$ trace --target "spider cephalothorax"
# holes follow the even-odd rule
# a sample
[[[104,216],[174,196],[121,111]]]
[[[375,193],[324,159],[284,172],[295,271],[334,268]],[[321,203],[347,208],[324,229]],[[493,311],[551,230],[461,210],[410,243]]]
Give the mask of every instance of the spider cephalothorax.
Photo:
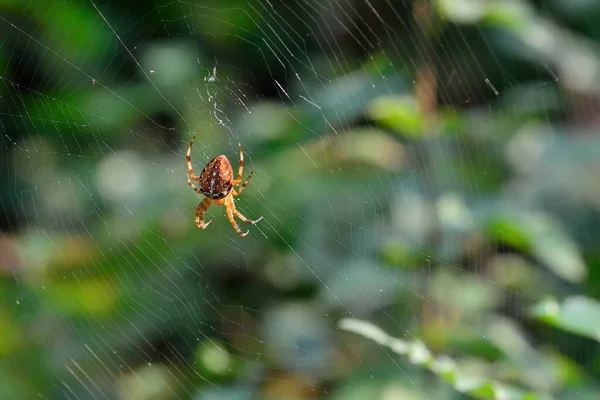
[[[190,143],[186,156],[188,168],[187,180],[189,185],[198,193],[203,194],[206,198],[196,207],[196,225],[201,229],[205,229],[212,221],[214,217],[205,224],[203,220],[204,215],[211,203],[213,202],[217,205],[225,204],[229,221],[240,236],[245,236],[250,231],[242,232],[235,221],[234,216],[249,224],[255,224],[263,218],[262,216],[256,220],[251,220],[242,215],[235,207],[233,196],[238,196],[247,185],[254,171],[251,171],[248,177],[239,190],[235,190],[233,186],[241,184],[244,163],[242,147],[238,141],[240,152],[240,161],[237,179],[234,180],[232,167],[229,161],[225,155],[220,155],[211,160],[204,168],[199,176],[194,175],[191,163],[191,151],[195,138],[194,136]],[[193,180],[199,182],[199,188],[194,185]]]

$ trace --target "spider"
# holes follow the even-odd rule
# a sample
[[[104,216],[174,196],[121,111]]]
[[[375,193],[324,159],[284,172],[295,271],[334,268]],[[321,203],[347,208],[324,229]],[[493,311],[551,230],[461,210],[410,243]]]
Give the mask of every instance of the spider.
[[[238,234],[243,237],[247,235],[250,231],[242,232],[234,219],[234,215],[243,221],[249,224],[255,224],[264,218],[262,216],[256,220],[251,220],[244,216],[236,209],[233,197],[239,195],[246,186],[252,177],[253,171],[251,171],[246,180],[238,191],[233,186],[241,184],[244,163],[243,152],[241,144],[238,140],[240,152],[240,158],[239,169],[237,179],[233,180],[233,172],[231,164],[225,155],[220,155],[212,159],[204,168],[199,176],[194,175],[190,158],[192,147],[195,139],[195,135],[191,141],[187,152],[186,157],[189,172],[186,175],[189,186],[193,188],[195,192],[200,193],[206,197],[199,203],[195,211],[195,222],[197,227],[205,230],[215,217],[205,223],[203,219],[205,213],[213,201],[217,205],[225,204],[228,218],[231,224]],[[196,187],[192,181],[199,181],[199,187]]]

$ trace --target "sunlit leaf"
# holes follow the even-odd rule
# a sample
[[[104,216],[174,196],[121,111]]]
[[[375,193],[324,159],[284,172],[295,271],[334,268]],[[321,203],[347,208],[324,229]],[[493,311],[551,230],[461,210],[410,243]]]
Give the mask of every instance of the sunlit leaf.
[[[531,20],[531,12],[530,8],[526,3],[519,1],[509,1],[504,0],[500,1],[491,2],[487,7],[484,15],[482,19],[482,23],[489,23],[511,30],[518,30],[526,26]]]
[[[570,282],[580,282],[587,277],[587,268],[576,244],[553,219],[544,214],[525,214],[523,215],[504,215],[491,218],[487,223],[487,233],[497,240],[524,252],[530,253],[546,266],[559,276]]]
[[[116,387],[120,399],[137,400],[169,399],[178,383],[177,378],[170,369],[169,367],[162,365],[145,365],[133,370],[129,369],[119,376]]]
[[[532,315],[536,318],[547,323],[563,330],[600,341],[600,302],[590,298],[582,296],[575,296],[565,299],[561,304],[554,300],[548,300],[538,303],[532,310]]]
[[[502,217],[497,217],[489,220],[487,224],[487,230],[489,234],[499,241],[514,247],[519,250],[528,251],[532,246],[530,238],[524,227],[520,226],[518,222]]]
[[[547,400],[548,396],[531,392],[481,376],[466,375],[460,372],[455,361],[446,356],[433,356],[421,341],[410,342],[390,336],[380,328],[370,322],[347,318],[339,321],[339,327],[344,330],[355,333],[376,342],[381,346],[389,348],[396,353],[408,357],[412,364],[420,365],[429,370],[452,385],[457,390],[478,399],[489,400],[503,400],[507,399],[522,400]]]
[[[410,96],[386,96],[377,98],[371,101],[368,108],[368,114],[372,119],[393,130],[399,134],[414,139],[420,137],[423,133],[425,126],[425,118],[423,114],[419,109],[417,104],[414,98]]]
[[[484,14],[486,9],[486,3],[478,0],[473,1],[457,0],[436,0],[434,4],[435,4],[437,12],[445,19],[447,19],[456,23],[474,23],[480,20]]]
[[[436,0],[435,3],[437,12],[444,18],[456,23],[465,24],[484,23],[486,22],[501,26],[505,28],[512,29],[521,27],[527,23],[529,19],[530,9],[527,4],[519,1],[501,0]]]
[[[201,343],[197,348],[195,354],[195,368],[200,374],[208,379],[221,378],[232,376],[236,365],[235,360],[229,353],[226,347],[218,339],[210,338]]]
[[[342,163],[349,163],[358,165],[365,164],[375,166],[391,172],[397,172],[401,170],[405,162],[405,151],[403,146],[396,140],[392,137],[377,129],[357,129],[342,135],[317,142],[312,148],[310,153],[312,158],[320,165],[330,166],[338,166]]]
[[[421,267],[426,260],[426,256],[415,249],[410,247],[408,244],[401,240],[394,239],[386,242],[382,245],[382,256],[386,262],[390,263],[391,265],[403,267],[412,267],[414,268]]]

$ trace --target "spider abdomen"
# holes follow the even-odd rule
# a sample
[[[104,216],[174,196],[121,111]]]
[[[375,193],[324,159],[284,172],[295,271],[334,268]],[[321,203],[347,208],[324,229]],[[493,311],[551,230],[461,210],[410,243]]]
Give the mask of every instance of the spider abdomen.
[[[210,161],[203,170],[200,176],[199,186],[201,191],[205,196],[215,200],[225,198],[231,191],[233,184],[233,171],[230,163],[226,156],[220,155]]]

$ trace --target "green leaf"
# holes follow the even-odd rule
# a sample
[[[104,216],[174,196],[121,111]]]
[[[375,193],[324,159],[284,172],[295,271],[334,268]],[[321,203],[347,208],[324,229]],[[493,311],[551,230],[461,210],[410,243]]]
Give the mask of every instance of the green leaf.
[[[508,1],[495,1],[488,5],[481,22],[495,25],[505,29],[518,32],[531,23],[531,11],[530,7],[522,2]]]
[[[97,316],[108,315],[113,311],[118,301],[118,295],[113,284],[105,279],[96,279],[85,281],[76,281],[54,282],[45,290],[44,294],[54,309],[59,310],[65,314],[88,316]]]
[[[18,325],[11,319],[7,312],[0,310],[0,356],[5,356],[18,350],[24,339],[21,337]]]
[[[525,214],[519,213],[519,215],[505,215],[492,217],[487,223],[488,234],[499,241],[510,245],[521,251],[529,253],[535,257],[560,277],[570,282],[576,283],[581,282],[588,276],[587,268],[579,251],[574,241],[566,234],[558,223],[545,214],[538,213],[534,214]]]
[[[531,238],[525,227],[521,226],[518,221],[505,217],[495,217],[487,221],[486,228],[489,235],[501,242],[509,245],[518,250],[525,251],[529,251],[531,246]]]
[[[212,380],[221,380],[233,376],[237,365],[234,358],[230,355],[225,345],[218,339],[208,338],[196,348],[195,355],[195,367],[198,373],[207,379]]]
[[[426,256],[416,250],[401,239],[394,238],[387,241],[382,245],[382,258],[392,266],[398,266],[406,268],[420,268],[426,261]]]
[[[560,329],[593,339],[600,342],[600,302],[584,296],[573,296],[568,298],[561,304],[554,300],[546,300],[535,305],[532,310],[532,315],[536,318]]]
[[[504,384],[494,380],[481,376],[466,375],[458,370],[456,362],[448,356],[435,357],[425,346],[421,341],[407,341],[390,336],[379,327],[369,322],[344,317],[338,324],[341,329],[352,332],[372,340],[382,346],[388,347],[397,354],[406,355],[412,364],[420,365],[429,370],[450,384],[458,391],[478,399],[491,400],[509,399],[514,400],[534,400],[551,399],[547,396],[526,391],[520,388]]]
[[[423,135],[425,124],[425,117],[419,108],[413,96],[382,96],[371,101],[368,107],[368,114],[372,119],[385,126],[408,138],[415,139]]]
[[[442,0],[435,0],[437,13],[443,18],[459,24],[481,24],[486,23],[496,25],[509,30],[516,30],[521,29],[531,21],[531,7],[519,1],[510,1],[504,0],[488,1]]]
[[[371,165],[392,172],[397,172],[401,171],[406,161],[406,152],[402,144],[389,135],[378,129],[363,128],[353,130],[344,134],[316,142],[314,146],[305,148],[305,151],[299,148],[298,155],[305,158],[309,154],[316,164],[330,167],[337,166],[341,163]]]

